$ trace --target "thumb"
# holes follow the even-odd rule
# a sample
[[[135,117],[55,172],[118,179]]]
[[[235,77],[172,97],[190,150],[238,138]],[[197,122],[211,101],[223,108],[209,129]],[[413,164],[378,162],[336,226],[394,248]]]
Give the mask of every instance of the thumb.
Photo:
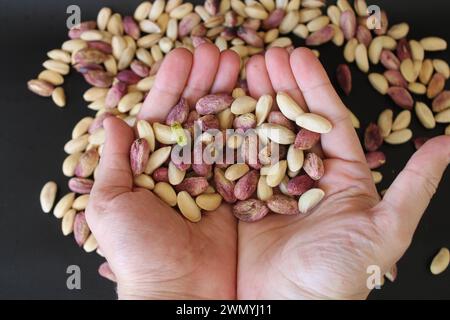
[[[409,245],[418,224],[436,190],[444,172],[450,161],[450,136],[441,136],[430,140],[425,144],[415,153],[387,191],[377,208],[378,215],[377,219],[383,223],[383,232],[388,232],[387,238],[393,240],[392,244],[398,243],[397,259],[402,255]]]
[[[106,141],[102,153],[97,176],[91,194],[92,202],[101,201],[107,201],[122,193],[131,191],[133,180],[130,165],[129,154],[134,135],[132,129],[123,121],[115,117],[109,117],[102,122],[106,133]]]

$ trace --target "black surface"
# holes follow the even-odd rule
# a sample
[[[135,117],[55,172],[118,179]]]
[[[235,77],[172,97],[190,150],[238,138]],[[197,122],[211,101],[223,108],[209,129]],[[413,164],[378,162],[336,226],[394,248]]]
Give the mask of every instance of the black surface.
[[[78,4],[82,10],[82,20],[94,19],[99,9],[106,5],[124,14],[132,14],[139,0],[122,1],[54,0],[22,0],[10,1],[0,0],[0,42],[0,105],[1,109],[0,154],[1,177],[0,192],[0,298],[115,299],[114,285],[98,276],[97,268],[103,260],[95,254],[87,254],[76,246],[72,237],[64,237],[60,230],[60,222],[51,215],[41,212],[38,199],[41,187],[47,180],[55,180],[60,188],[59,196],[65,194],[67,179],[61,174],[61,165],[64,158],[63,146],[70,136],[74,124],[83,116],[91,114],[81,96],[88,87],[77,73],[67,77],[64,85],[69,96],[66,109],[57,109],[50,100],[37,97],[26,90],[26,81],[36,76],[43,69],[40,65],[46,58],[46,52],[59,46],[66,38],[65,20],[67,5]],[[437,194],[433,200],[420,225],[410,249],[399,263],[399,278],[394,284],[387,283],[383,289],[372,294],[371,299],[450,299],[450,271],[436,277],[428,272],[429,261],[441,246],[450,246],[450,217],[448,208],[450,188],[450,176],[447,172]],[[441,36],[449,41],[448,17],[450,13],[450,2],[441,0],[416,1],[399,0],[395,1],[372,1],[388,11],[392,23],[408,21],[412,27],[409,37],[418,39],[431,35]],[[354,93],[344,101],[360,118],[364,127],[387,106],[399,111],[388,99],[381,96],[372,89],[365,76],[352,66],[354,81]],[[380,188],[386,188],[414,151],[412,143],[397,147],[384,146],[389,163],[381,170],[386,178]],[[337,64],[344,62],[342,51],[332,44],[321,48],[321,59],[332,77]],[[82,273],[82,289],[71,291],[66,288],[66,268],[70,265],[79,265]],[[412,130],[419,135],[437,135],[443,133],[444,127],[440,126],[432,132],[424,131],[413,116]],[[447,52],[433,55],[450,61],[450,56]]]

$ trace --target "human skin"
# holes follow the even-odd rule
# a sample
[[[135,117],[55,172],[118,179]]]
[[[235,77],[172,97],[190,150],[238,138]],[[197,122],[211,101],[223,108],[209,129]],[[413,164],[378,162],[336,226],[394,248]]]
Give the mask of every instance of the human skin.
[[[119,298],[126,299],[338,299],[365,299],[370,291],[366,286],[367,266],[378,265],[383,273],[398,261],[410,244],[414,232],[450,160],[450,137],[437,137],[427,142],[411,159],[381,201],[374,185],[360,144],[345,107],[334,90],[321,64],[309,49],[299,48],[290,54],[282,48],[272,48],[264,55],[252,56],[247,65],[247,79],[250,93],[253,97],[285,91],[303,107],[328,118],[334,125],[332,132],[322,136],[321,143],[326,173],[318,185],[326,192],[326,198],[307,217],[271,215],[256,223],[236,222],[228,205],[223,205],[215,212],[205,214],[199,223],[192,224],[166,205],[148,190],[133,189],[128,150],[134,138],[133,131],[120,120],[108,117],[104,123],[107,137],[96,179],[87,211],[88,222],[107,260],[117,282]],[[200,97],[210,92],[231,92],[236,82],[239,71],[239,58],[231,51],[219,52],[215,46],[207,44],[197,48],[194,54],[182,49],[176,49],[167,55],[138,118],[150,121],[162,121],[181,96],[186,97],[192,107]]]

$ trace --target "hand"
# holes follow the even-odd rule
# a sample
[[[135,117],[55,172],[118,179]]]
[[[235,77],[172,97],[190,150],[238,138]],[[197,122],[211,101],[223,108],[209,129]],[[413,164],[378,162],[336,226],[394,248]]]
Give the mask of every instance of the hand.
[[[132,130],[123,122],[115,118],[108,118],[104,123],[107,137],[100,164],[99,171],[86,212],[88,223],[98,242],[117,281],[119,298],[155,298],[182,299],[199,298],[234,299],[236,294],[237,225],[229,206],[223,205],[216,212],[204,215],[201,221],[195,224],[189,222],[149,191],[142,189],[133,189],[129,158],[129,151],[134,138]],[[198,48],[193,55],[185,49],[176,49],[167,55],[159,71],[153,87],[148,96],[139,117],[151,122],[164,120],[171,107],[175,105],[183,95],[193,107],[196,100],[210,92],[231,92],[237,80],[239,69],[239,58],[234,52],[228,51],[220,52],[215,46],[207,44]]]
[[[369,265],[378,265],[383,273],[398,261],[410,244],[413,234],[450,160],[450,137],[438,137],[427,142],[411,159],[389,189],[381,202],[375,187],[360,144],[345,107],[334,90],[322,66],[309,49],[300,48],[295,50],[290,56],[283,48],[269,49],[265,56],[253,56],[247,64],[247,77],[250,93],[254,97],[284,91],[291,95],[302,106],[331,120],[334,125],[332,132],[322,136],[321,143],[325,158],[325,175],[318,184],[326,192],[326,197],[307,217],[271,215],[256,223],[239,223],[238,299],[306,299],[313,298],[336,299],[364,299],[370,294],[365,282],[368,276],[366,270]]]

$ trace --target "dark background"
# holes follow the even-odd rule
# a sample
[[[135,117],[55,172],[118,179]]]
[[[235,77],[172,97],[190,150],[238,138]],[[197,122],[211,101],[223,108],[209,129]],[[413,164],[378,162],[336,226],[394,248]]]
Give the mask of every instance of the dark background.
[[[0,298],[13,299],[21,298],[42,299],[112,299],[116,298],[114,285],[97,275],[97,269],[103,260],[95,254],[87,254],[76,245],[72,237],[63,237],[60,228],[60,221],[55,219],[52,214],[42,214],[39,203],[39,193],[42,186],[47,180],[55,180],[60,188],[59,196],[65,194],[67,181],[61,172],[61,164],[65,157],[63,146],[69,139],[73,127],[82,117],[94,113],[86,108],[81,96],[88,86],[75,72],[66,78],[65,88],[68,95],[68,106],[64,109],[59,109],[48,99],[39,98],[26,90],[26,81],[37,76],[42,69],[41,64],[46,58],[46,52],[61,45],[66,39],[66,9],[68,5],[77,4],[82,8],[82,20],[94,20],[101,6],[109,6],[123,14],[132,14],[140,0],[115,1],[69,0],[0,0],[0,112],[0,166],[1,170],[0,197]],[[450,270],[439,276],[432,276],[429,271],[429,263],[439,248],[450,245],[450,217],[449,212],[450,176],[447,172],[438,192],[427,211],[418,229],[411,247],[399,263],[399,276],[395,283],[387,283],[382,289],[372,293],[371,299],[450,299]],[[378,4],[389,13],[391,23],[409,22],[412,28],[409,37],[416,39],[432,35],[440,36],[450,41],[448,18],[450,11],[450,2],[441,0],[413,1],[398,0],[394,1],[372,1],[371,4]],[[399,111],[391,101],[375,92],[364,75],[353,65],[354,90],[350,97],[344,99],[346,103],[361,120],[363,128],[387,106]],[[381,170],[385,178],[379,189],[386,188],[414,151],[412,142],[398,147],[382,146],[388,157],[388,163]],[[344,62],[341,49],[331,44],[320,48],[321,58],[334,81],[334,71],[339,63]],[[66,270],[69,265],[79,265],[82,273],[82,289],[70,291],[66,287]],[[425,131],[413,115],[412,129],[416,135],[434,136],[443,133],[444,125],[432,131]],[[450,61],[449,52],[432,55]]]

